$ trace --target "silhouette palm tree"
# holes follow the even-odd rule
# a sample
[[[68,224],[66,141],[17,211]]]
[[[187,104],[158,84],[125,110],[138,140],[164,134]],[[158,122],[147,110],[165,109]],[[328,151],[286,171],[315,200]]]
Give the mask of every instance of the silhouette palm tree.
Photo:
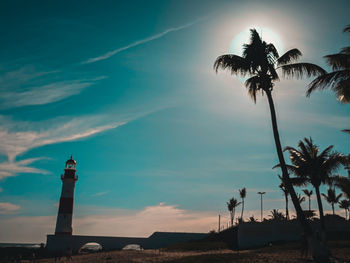
[[[228,69],[234,75],[250,76],[245,82],[245,85],[251,98],[256,102],[256,94],[260,91],[267,96],[270,109],[274,139],[277,153],[282,172],[282,176],[285,182],[285,185],[289,192],[301,224],[307,236],[312,237],[312,230],[303,213],[299,203],[294,189],[288,174],[284,158],[278,130],[275,107],[273,101],[272,94],[274,83],[279,80],[277,69],[281,70],[283,76],[287,76],[300,78],[304,75],[311,76],[315,76],[326,73],[323,69],[316,65],[308,63],[290,63],[298,60],[302,53],[297,49],[291,49],[280,57],[274,45],[263,41],[258,33],[255,29],[251,29],[250,43],[243,45],[243,52],[241,56],[230,54],[219,56],[214,63],[214,68],[217,73],[219,69]]]
[[[304,197],[299,194],[297,194],[297,197],[300,204],[304,202],[305,201],[305,197]]]
[[[334,208],[334,204],[338,203],[340,199],[342,196],[342,194],[336,195],[336,193],[334,189],[330,188],[329,188],[327,192],[327,195],[322,193],[322,195],[328,203],[330,203],[332,208],[333,216],[335,213]]]
[[[338,201],[339,207],[340,208],[345,210],[345,218],[347,221],[347,213],[350,207],[350,200],[349,200],[343,199],[345,200],[341,200],[339,203]]]
[[[311,190],[309,191],[308,189],[304,189],[303,191],[306,196],[308,197],[309,205],[309,211],[311,211],[311,197],[313,193],[313,191]]]
[[[298,150],[292,147],[287,146],[284,150],[289,152],[291,161],[293,165],[287,165],[288,170],[297,176],[301,180],[297,183],[300,185],[306,185],[307,183],[311,183],[315,189],[319,211],[322,231],[325,231],[323,208],[320,192],[320,188],[321,184],[330,183],[330,179],[332,172],[338,169],[341,165],[345,165],[347,161],[345,156],[339,153],[331,152],[333,146],[328,147],[320,153],[320,150],[318,146],[314,144],[312,139],[304,138],[305,144],[303,141],[299,141],[298,146]]]
[[[325,56],[327,64],[331,67],[333,71],[329,73],[325,73],[319,76],[314,80],[310,83],[307,92],[307,96],[309,96],[316,90],[322,90],[327,88],[331,88],[335,93],[338,99],[342,103],[350,103],[350,46],[344,48],[338,53],[334,54]],[[350,33],[350,24],[342,31]]]
[[[281,180],[282,181],[280,185],[279,186],[279,187],[282,191],[284,195],[286,204],[286,220],[289,220],[289,216],[288,203],[288,197],[289,193],[286,187],[283,182],[282,178],[279,174],[278,176]]]
[[[244,204],[244,200],[246,196],[246,188],[243,188],[239,190],[239,192],[240,196],[242,200],[241,204],[242,203],[241,218],[242,222],[243,220]]]
[[[278,209],[274,209],[271,211],[271,215],[269,215],[271,219],[271,220],[278,221],[284,220],[285,218],[282,212],[278,212],[280,211]]]
[[[231,225],[232,228],[234,220],[235,215],[235,211],[236,207],[238,207],[241,203],[242,202],[238,202],[234,197],[230,199],[228,203],[227,201],[227,206],[230,213]]]

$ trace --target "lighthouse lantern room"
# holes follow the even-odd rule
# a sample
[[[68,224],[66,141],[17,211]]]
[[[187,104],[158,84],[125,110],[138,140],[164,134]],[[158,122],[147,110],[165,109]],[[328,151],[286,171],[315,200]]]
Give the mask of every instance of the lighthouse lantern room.
[[[71,157],[68,161],[67,159],[66,165],[64,171],[64,175],[61,175],[62,184],[62,188],[59,206],[58,214],[56,224],[55,235],[72,235],[72,218],[73,214],[74,192],[75,184],[79,177],[76,174],[76,162],[71,155]]]

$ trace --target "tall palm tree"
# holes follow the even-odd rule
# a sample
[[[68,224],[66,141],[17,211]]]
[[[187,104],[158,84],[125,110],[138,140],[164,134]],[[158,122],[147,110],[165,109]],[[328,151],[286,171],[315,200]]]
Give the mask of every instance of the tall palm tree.
[[[301,179],[300,185],[305,185],[309,183],[314,187],[316,194],[320,217],[320,221],[322,230],[325,231],[323,207],[321,198],[320,189],[321,184],[329,183],[332,173],[338,169],[342,165],[347,163],[346,157],[340,153],[332,152],[333,146],[330,146],[321,152],[318,146],[314,144],[312,139],[304,138],[304,142],[299,140],[298,149],[289,146],[284,149],[289,152],[292,165],[287,165],[288,170]]]
[[[277,69],[281,70],[283,76],[287,76],[300,78],[304,75],[311,76],[317,76],[326,72],[323,69],[316,65],[308,63],[290,63],[297,61],[302,53],[297,49],[291,49],[280,57],[274,45],[263,41],[258,33],[255,29],[250,29],[251,35],[249,44],[243,45],[243,52],[241,56],[230,54],[219,56],[214,63],[214,68],[218,73],[218,69],[228,69],[232,75],[237,75],[250,76],[245,82],[245,85],[251,98],[256,102],[256,96],[259,91],[266,95],[269,104],[274,138],[277,153],[282,172],[282,176],[285,181],[286,187],[289,192],[300,222],[306,235],[311,238],[312,234],[312,230],[303,213],[292,184],[290,180],[282,150],[277,123],[275,107],[273,102],[272,93],[274,86],[274,82],[278,81],[279,77],[277,73]]]
[[[327,195],[322,193],[322,195],[328,203],[330,203],[332,208],[333,216],[335,213],[334,208],[334,204],[338,203],[340,199],[342,196],[342,194],[336,195],[336,193],[334,189],[330,188],[329,188],[327,192]]]
[[[343,199],[345,200],[340,200],[342,201],[338,202],[339,206],[339,208],[341,208],[345,210],[345,217],[346,221],[348,217],[347,214],[347,213],[350,207],[350,200],[349,200]]]
[[[238,202],[233,196],[229,201],[228,203],[227,201],[227,206],[230,213],[231,225],[232,228],[234,220],[235,215],[235,211],[236,207],[238,207],[241,203],[242,202]]]
[[[241,189],[239,189],[239,193],[242,200],[241,204],[242,203],[241,218],[242,222],[243,220],[244,204],[244,200],[246,197],[246,189],[245,187]]]
[[[307,92],[307,96],[309,96],[316,90],[322,90],[327,88],[331,88],[335,93],[338,99],[342,103],[350,103],[350,46],[341,49],[339,53],[328,55],[324,57],[326,60],[327,64],[331,67],[333,71],[328,73],[326,72],[318,77],[310,83]],[[342,31],[350,33],[350,24]]]
[[[281,180],[282,181],[279,186],[279,187],[282,191],[285,198],[286,206],[286,220],[289,220],[289,216],[288,203],[288,197],[289,193],[285,185],[282,180],[282,178],[279,174],[278,176]]]
[[[311,197],[313,193],[313,192],[311,189],[310,191],[307,189],[303,189],[304,194],[308,197],[309,205],[309,211],[311,211]]]

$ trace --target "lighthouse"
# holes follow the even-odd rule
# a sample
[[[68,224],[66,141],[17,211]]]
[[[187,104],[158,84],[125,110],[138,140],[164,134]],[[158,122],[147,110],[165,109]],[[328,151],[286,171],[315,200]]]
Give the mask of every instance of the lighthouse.
[[[76,162],[71,155],[71,157],[66,163],[64,171],[64,175],[61,175],[62,184],[62,188],[56,225],[55,231],[55,235],[72,235],[72,220],[73,210],[74,192],[75,184],[79,177],[76,174]]]

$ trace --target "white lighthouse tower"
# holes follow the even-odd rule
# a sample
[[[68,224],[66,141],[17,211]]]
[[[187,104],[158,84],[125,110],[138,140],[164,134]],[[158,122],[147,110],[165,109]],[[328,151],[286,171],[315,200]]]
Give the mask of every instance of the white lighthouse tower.
[[[66,163],[64,175],[61,175],[62,185],[62,190],[60,200],[58,213],[55,232],[55,235],[72,235],[72,218],[73,212],[74,192],[75,184],[79,177],[76,174],[76,162],[71,155],[71,157]]]

